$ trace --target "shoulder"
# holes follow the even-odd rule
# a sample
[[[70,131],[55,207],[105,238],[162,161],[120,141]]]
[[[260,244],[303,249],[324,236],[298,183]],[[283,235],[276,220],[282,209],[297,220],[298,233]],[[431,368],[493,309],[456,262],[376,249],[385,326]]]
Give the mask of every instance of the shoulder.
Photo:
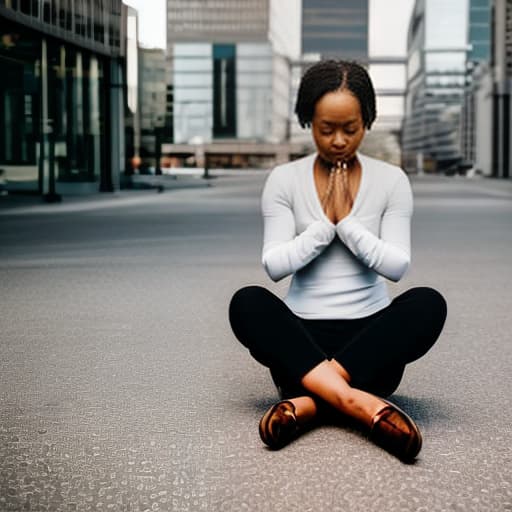
[[[358,156],[370,178],[373,185],[377,188],[383,191],[385,190],[389,192],[396,188],[404,189],[410,189],[410,184],[408,176],[402,168],[387,162],[364,155],[360,154]]]
[[[304,157],[298,159],[278,165],[271,170],[267,180],[290,180],[298,177],[302,173],[306,172],[312,164],[315,154],[311,154]]]
[[[296,160],[288,162],[278,165],[271,170],[266,180],[265,187],[265,191],[274,191],[278,190],[285,191],[291,191],[291,188],[295,182],[305,175],[312,164],[315,154],[311,154]]]
[[[392,164],[388,162],[361,154],[358,154],[360,159],[375,179],[385,182],[392,182],[396,180],[409,180],[404,170],[398,166]]]

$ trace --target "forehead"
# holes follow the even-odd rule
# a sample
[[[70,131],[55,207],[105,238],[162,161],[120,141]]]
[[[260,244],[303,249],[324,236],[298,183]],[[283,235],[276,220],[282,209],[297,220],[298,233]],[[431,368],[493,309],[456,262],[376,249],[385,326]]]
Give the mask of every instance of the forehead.
[[[319,99],[315,105],[314,119],[319,122],[339,123],[362,120],[361,111],[359,100],[349,91],[343,90],[341,91],[335,91],[326,93]]]

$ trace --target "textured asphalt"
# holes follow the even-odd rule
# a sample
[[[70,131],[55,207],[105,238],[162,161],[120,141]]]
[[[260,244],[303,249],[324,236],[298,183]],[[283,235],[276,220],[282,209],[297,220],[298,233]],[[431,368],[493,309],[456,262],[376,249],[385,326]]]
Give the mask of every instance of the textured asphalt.
[[[256,430],[260,416],[277,397],[267,371],[252,360],[231,334],[226,311],[232,292],[246,284],[262,284],[283,295],[288,282],[272,284],[260,268],[261,228],[259,201],[264,173],[247,177],[227,176],[211,180],[212,187],[137,195],[137,199],[118,198],[83,207],[86,202],[1,210],[0,224],[0,512],[9,511],[341,511],[426,511],[489,512],[512,511],[512,298],[512,182],[422,177],[414,178],[415,204],[412,268],[402,282],[390,285],[393,295],[415,285],[436,286],[447,298],[450,314],[439,342],[422,360],[410,366],[394,399],[416,419],[424,435],[424,447],[416,464],[406,466],[366,440],[363,434],[343,424],[318,427],[277,453],[264,448]]]

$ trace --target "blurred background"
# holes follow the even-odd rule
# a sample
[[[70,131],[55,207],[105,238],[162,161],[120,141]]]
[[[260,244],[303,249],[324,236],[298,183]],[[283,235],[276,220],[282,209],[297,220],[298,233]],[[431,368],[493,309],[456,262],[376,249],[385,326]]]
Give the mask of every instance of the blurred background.
[[[354,59],[367,66],[378,93],[378,121],[365,140],[363,152],[403,166],[407,172],[509,178],[511,174],[510,146],[512,57],[512,1],[503,0],[126,0],[0,0],[0,187],[2,194],[66,194],[110,192],[131,186],[133,175],[175,174],[189,168],[206,172],[210,168],[266,168],[313,151],[310,131],[301,129],[293,113],[295,96],[302,72],[320,58]]]

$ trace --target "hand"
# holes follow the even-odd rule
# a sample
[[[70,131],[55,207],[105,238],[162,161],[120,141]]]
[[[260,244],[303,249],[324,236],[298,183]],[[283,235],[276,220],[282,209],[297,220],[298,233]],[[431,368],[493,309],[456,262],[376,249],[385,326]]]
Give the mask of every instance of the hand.
[[[330,181],[329,185],[332,189],[324,204],[324,211],[329,220],[335,224],[336,224],[348,215],[352,208],[352,202],[350,194],[347,189],[348,185],[348,181],[344,175],[340,172],[335,172],[328,177]]]

